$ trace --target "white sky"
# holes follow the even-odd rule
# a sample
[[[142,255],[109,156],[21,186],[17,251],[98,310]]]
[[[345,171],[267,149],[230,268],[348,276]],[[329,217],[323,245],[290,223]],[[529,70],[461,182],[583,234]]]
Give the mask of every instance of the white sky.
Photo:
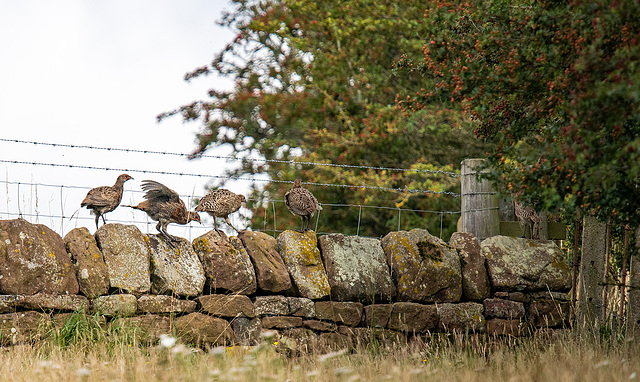
[[[3,0],[0,14],[0,138],[55,143],[189,153],[193,150],[197,124],[182,124],[179,116],[156,124],[156,115],[205,96],[206,89],[228,87],[232,82],[209,77],[189,83],[182,81],[185,73],[205,64],[234,36],[214,23],[229,4],[223,0],[155,0],[65,1]],[[28,221],[45,224],[63,235],[74,227],[87,226],[94,233],[95,227],[90,211],[79,206],[88,190],[46,186],[42,184],[91,187],[113,184],[121,171],[88,170],[6,163],[0,161],[0,219],[14,219],[20,211]],[[178,157],[121,153],[0,142],[0,160],[38,162],[88,166],[220,175],[227,162],[213,159],[186,160]],[[128,172],[135,179],[126,183],[122,204],[135,204],[141,201],[140,182],[146,178],[160,181],[183,195],[203,196],[207,178]],[[191,229],[173,224],[169,226],[169,233],[193,239],[211,228],[212,220],[203,215],[204,228],[194,223]],[[108,222],[147,221],[146,215],[142,212],[120,207],[106,216]],[[155,223],[139,225],[143,233],[155,233]],[[236,192],[246,192],[246,184],[230,184],[229,188]],[[73,219],[51,218],[44,215],[70,216],[78,209]],[[238,217],[231,217],[234,224],[243,225]]]

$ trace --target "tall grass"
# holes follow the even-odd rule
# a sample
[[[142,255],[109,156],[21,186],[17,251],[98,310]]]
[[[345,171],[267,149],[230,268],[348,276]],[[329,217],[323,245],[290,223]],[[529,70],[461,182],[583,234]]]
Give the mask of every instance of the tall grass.
[[[204,350],[169,341],[164,346],[159,343],[148,345],[144,333],[137,328],[120,324],[107,325],[97,316],[70,315],[61,326],[49,330],[45,338],[34,343],[0,348],[0,381],[233,381],[440,381],[621,381],[638,380],[640,371],[640,346],[634,341],[602,341],[598,333],[577,334],[571,331],[545,332],[529,338],[491,338],[468,335],[435,335],[411,340],[407,345],[380,344],[374,348],[361,346],[354,350],[289,357],[279,352],[274,338],[256,347],[223,347]]]

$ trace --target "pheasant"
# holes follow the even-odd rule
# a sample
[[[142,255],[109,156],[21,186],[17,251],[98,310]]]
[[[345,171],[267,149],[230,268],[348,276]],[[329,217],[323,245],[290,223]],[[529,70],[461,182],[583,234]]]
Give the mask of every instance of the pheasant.
[[[228,215],[239,210],[242,204],[246,202],[245,196],[236,194],[226,189],[217,189],[211,191],[201,199],[198,205],[196,206],[195,211],[206,212],[214,218],[214,227],[216,231],[218,230],[217,225],[216,218],[221,217],[225,219],[226,223],[230,226],[237,232],[240,232],[231,223],[228,217]]]
[[[98,227],[99,218],[102,216],[103,224],[106,224],[104,215],[109,212],[113,211],[120,204],[123,193],[123,186],[126,181],[133,178],[127,174],[121,174],[117,179],[115,184],[112,186],[102,186],[91,189],[81,203],[81,207],[85,207],[91,210],[95,217],[96,230]]]
[[[307,231],[311,218],[316,211],[323,210],[318,201],[310,191],[302,187],[302,183],[301,179],[296,179],[291,190],[286,193],[284,198],[286,206],[291,213],[302,218],[302,225],[303,231]]]
[[[143,211],[152,219],[158,222],[156,229],[170,242],[180,241],[179,239],[168,234],[166,230],[169,223],[187,224],[191,221],[195,221],[200,222],[200,217],[196,212],[188,211],[185,204],[179,197],[177,193],[160,183],[152,180],[144,180],[141,185],[142,189],[146,192],[144,196],[146,200],[135,206],[126,206]]]
[[[527,232],[527,228],[532,222],[531,229],[531,239],[539,239],[540,235],[541,224],[542,220],[532,207],[526,207],[516,201],[514,201],[515,214],[519,221],[521,229],[523,230],[523,234],[526,238]]]

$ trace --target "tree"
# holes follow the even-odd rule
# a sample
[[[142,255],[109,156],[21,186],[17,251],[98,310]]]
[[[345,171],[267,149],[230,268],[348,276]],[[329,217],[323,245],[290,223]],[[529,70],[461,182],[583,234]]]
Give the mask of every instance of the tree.
[[[404,108],[420,109],[435,103],[448,102],[460,105],[480,123],[475,133],[496,143],[496,153],[489,158],[493,178],[513,194],[541,209],[568,208],[573,211],[577,205],[594,212],[602,218],[613,216],[618,222],[640,222],[640,189],[638,185],[640,164],[640,2],[633,0],[607,1],[493,1],[431,2],[423,24],[429,27],[421,60],[406,58],[398,62],[401,75],[423,79],[422,85],[407,93],[400,101]]]
[[[238,32],[236,38],[207,65],[188,73],[185,78],[190,80],[212,74],[228,76],[236,81],[231,91],[211,90],[207,98],[179,108],[160,117],[181,114],[185,121],[199,121],[202,125],[195,157],[213,146],[229,145],[237,157],[329,164],[324,166],[246,160],[226,174],[231,178],[245,174],[268,174],[270,181],[266,186],[257,185],[251,194],[252,227],[273,229],[272,216],[275,208],[278,229],[299,227],[299,219],[290,215],[282,203],[267,203],[271,199],[281,200],[295,177],[302,177],[305,182],[369,187],[370,188],[308,186],[325,207],[319,217],[319,230],[354,234],[359,221],[361,235],[380,236],[395,228],[429,227],[436,235],[443,224],[445,237],[455,229],[457,214],[405,213],[398,218],[398,210],[347,208],[335,205],[353,204],[441,211],[459,210],[459,200],[450,194],[459,192],[459,180],[452,175],[465,157],[481,155],[484,145],[473,137],[473,123],[454,107],[431,107],[406,115],[396,106],[396,96],[418,86],[420,80],[391,75],[392,64],[400,59],[402,53],[420,57],[426,26],[420,22],[424,9],[423,2],[414,0],[404,2],[363,0],[317,2],[308,0],[290,1],[268,1],[234,0],[232,10],[223,16],[221,24]],[[413,171],[394,171],[381,168],[409,168]],[[354,165],[362,167],[337,167],[333,165]]]

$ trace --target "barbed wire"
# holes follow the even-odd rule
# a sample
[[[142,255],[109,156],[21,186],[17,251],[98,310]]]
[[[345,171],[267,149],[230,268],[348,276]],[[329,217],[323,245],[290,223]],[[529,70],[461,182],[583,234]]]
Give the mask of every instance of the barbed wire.
[[[299,165],[320,166],[357,169],[364,169],[386,171],[411,172],[415,172],[446,175],[453,177],[460,177],[460,174],[454,172],[438,170],[415,169],[388,167],[339,164],[317,162],[286,160],[252,158],[244,157],[240,158],[233,156],[202,154],[196,157],[207,158],[254,162],[267,163],[281,163],[293,165]],[[177,156],[189,158],[194,156],[191,154],[163,151],[122,148],[113,148],[88,145],[81,145],[43,142],[22,140],[16,139],[0,138],[0,141],[4,142],[39,145],[43,145],[52,147],[75,148],[108,151],[134,153]]]
[[[294,182],[275,179],[245,178],[247,177],[232,177],[208,174],[204,174],[177,172],[154,170],[142,170],[126,168],[114,168],[94,166],[53,163],[47,163],[31,161],[24,161],[0,159],[0,163],[6,163],[39,166],[59,167],[70,168],[108,171],[130,172],[135,173],[184,176],[201,177],[239,181],[260,182],[285,183],[291,184]],[[303,182],[303,184],[317,186],[351,188],[413,193],[420,193],[438,195],[446,195],[458,198],[461,194],[447,191],[419,190],[420,189],[397,188],[362,185],[323,183],[309,182]]]

